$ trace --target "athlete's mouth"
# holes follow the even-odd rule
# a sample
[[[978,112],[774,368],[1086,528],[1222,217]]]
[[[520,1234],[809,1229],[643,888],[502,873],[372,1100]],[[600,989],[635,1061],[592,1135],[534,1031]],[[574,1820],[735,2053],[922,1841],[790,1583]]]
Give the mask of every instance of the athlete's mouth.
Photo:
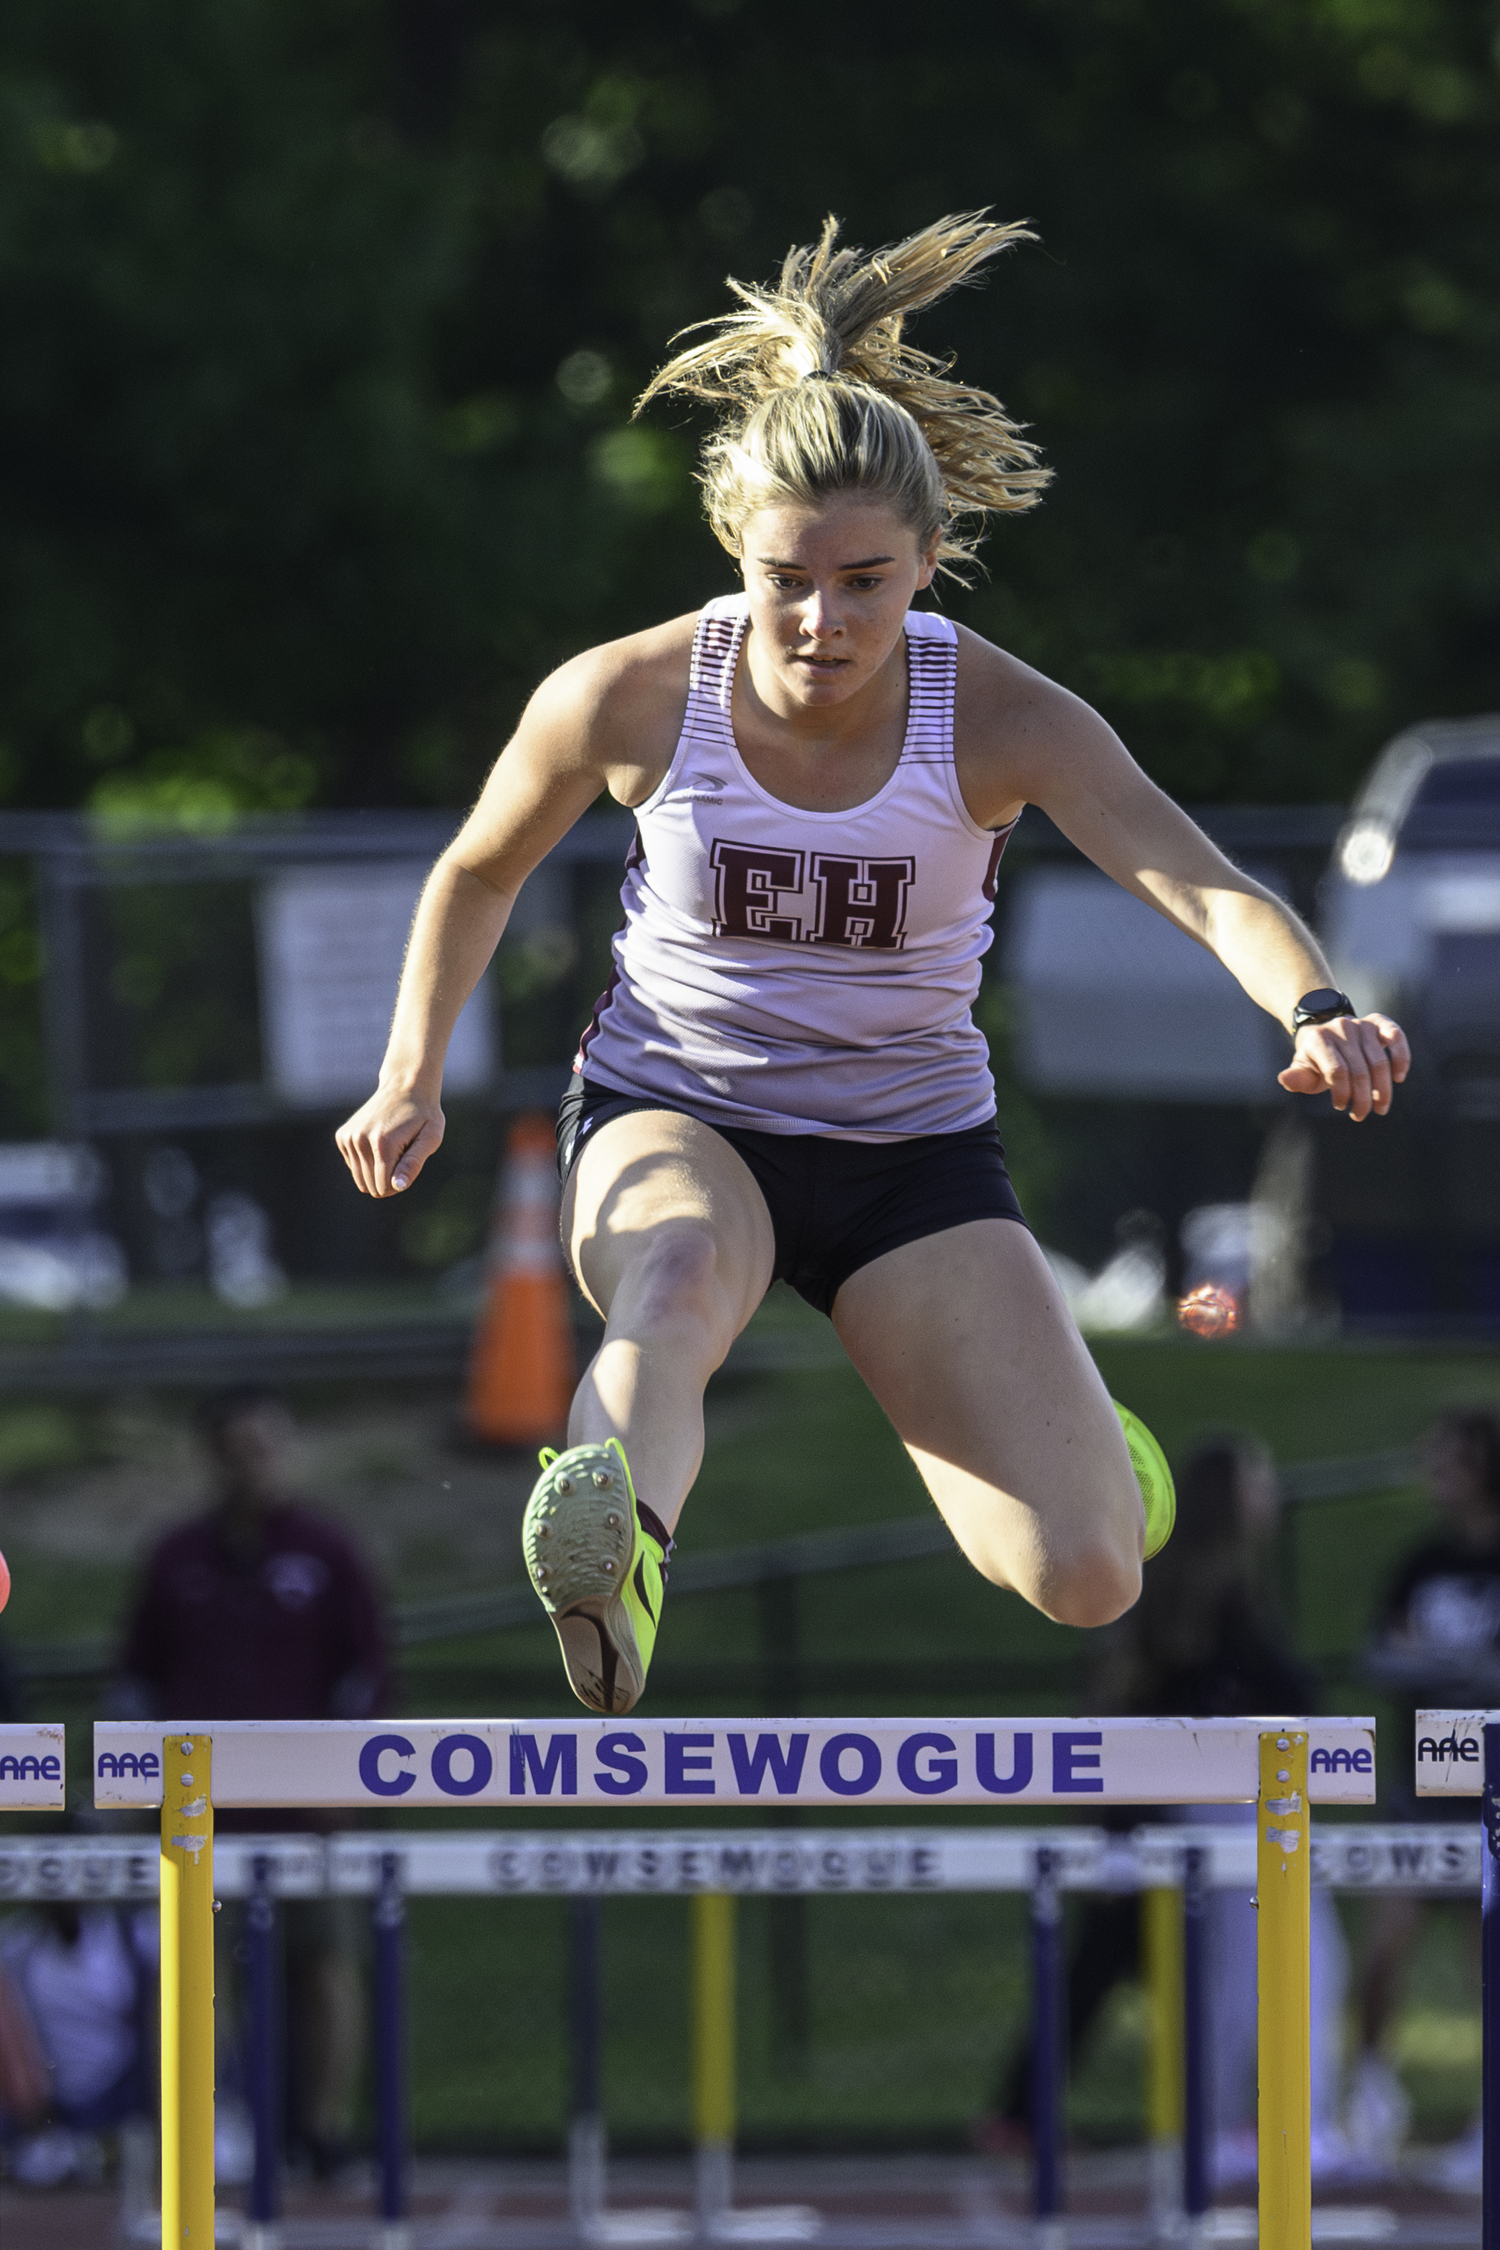
[[[832,656],[820,656],[807,653],[795,653],[793,661],[817,671],[830,672],[843,668],[849,660]]]

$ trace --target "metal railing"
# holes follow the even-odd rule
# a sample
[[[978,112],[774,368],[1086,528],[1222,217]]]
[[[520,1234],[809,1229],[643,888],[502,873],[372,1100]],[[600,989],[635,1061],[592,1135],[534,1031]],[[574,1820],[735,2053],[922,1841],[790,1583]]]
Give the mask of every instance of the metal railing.
[[[802,1670],[795,1607],[796,1588],[803,1580],[957,1554],[948,1525],[933,1511],[920,1516],[892,1518],[855,1527],[804,1533],[773,1541],[684,1555],[672,1563],[670,1583],[673,1604],[686,1597],[749,1589],[759,1590],[763,1604],[761,1669]],[[398,1604],[392,1612],[392,1641],[403,1651],[536,1627],[542,1620],[528,1582]],[[1288,1464],[1279,1471],[1284,1495],[1294,1507],[1402,1489],[1414,1483],[1416,1458],[1408,1448]],[[112,1644],[98,1637],[69,1642],[20,1644],[11,1651],[12,1670],[26,1683],[98,1680],[108,1674],[113,1661]],[[1008,1668],[987,1657],[976,1670],[990,1687]],[[778,1708],[795,1709],[795,1700],[778,1701]],[[800,1356],[777,1364],[806,1365]]]

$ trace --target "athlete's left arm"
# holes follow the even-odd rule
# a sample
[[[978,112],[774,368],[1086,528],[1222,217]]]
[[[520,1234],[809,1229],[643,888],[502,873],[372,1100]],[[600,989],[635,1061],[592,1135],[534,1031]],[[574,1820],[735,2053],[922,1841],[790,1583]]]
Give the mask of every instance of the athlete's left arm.
[[[1035,803],[1102,870],[1219,958],[1254,1000],[1292,1032],[1292,1012],[1302,995],[1335,982],[1317,940],[1285,902],[1236,868],[1173,801],[1144,774],[1109,725],[1082,700],[999,651],[964,636],[970,661],[960,676],[960,777],[970,809],[983,825],[998,825],[1025,801]],[[1411,1061],[1405,1035],[1389,1016],[1373,1014],[1301,1029],[1279,1083],[1298,1093],[1330,1092],[1334,1106],[1357,1120],[1390,1110],[1394,1086],[1405,1079]]]

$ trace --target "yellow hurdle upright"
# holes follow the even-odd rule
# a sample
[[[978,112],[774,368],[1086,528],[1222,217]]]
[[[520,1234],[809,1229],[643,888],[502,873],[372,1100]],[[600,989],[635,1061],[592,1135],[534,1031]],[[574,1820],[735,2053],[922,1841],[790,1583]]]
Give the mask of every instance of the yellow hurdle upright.
[[[1174,1888],[1150,1888],[1140,1895],[1141,1935],[1149,2020],[1147,2115],[1151,2152],[1151,2207],[1157,2222],[1164,2222],[1182,2206],[1181,2179],[1185,2097],[1184,2036],[1184,1927],[1182,1891]]]
[[[1310,2090],[1310,1839],[1307,1800],[1308,1741],[1306,1731],[1292,1729],[1260,1735],[1257,1863],[1259,2051],[1259,2250],[1311,2250]]]
[[[690,1899],[692,2019],[692,2121],[696,2152],[696,2194],[700,2231],[706,2234],[732,2201],[732,2152],[736,2126],[735,2022],[735,1967],[736,1899],[731,1895],[702,1893]]]
[[[162,2234],[163,2250],[212,2250],[214,2235],[214,2038],[213,1839],[210,1737],[178,1734],[164,1738],[161,1832],[160,1915]]]

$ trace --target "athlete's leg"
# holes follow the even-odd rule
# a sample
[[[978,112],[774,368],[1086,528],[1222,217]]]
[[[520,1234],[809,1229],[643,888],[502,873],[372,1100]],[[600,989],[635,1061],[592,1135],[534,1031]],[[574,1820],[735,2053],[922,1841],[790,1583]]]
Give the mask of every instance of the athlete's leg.
[[[852,1274],[835,1297],[832,1319],[850,1357],[893,1422],[965,1555],[994,1583],[1013,1588],[1053,1619],[1086,1627],[1108,1622],[1134,1603],[1139,1593],[1144,1517],[1140,1493],[1116,1412],[1032,1235],[1014,1220],[990,1218],[951,1228],[888,1252]]]
[[[706,1383],[762,1299],[770,1281],[774,1257],[773,1229],[763,1195],[741,1157],[719,1134],[695,1119],[668,1111],[627,1112],[598,1127],[572,1170],[562,1208],[563,1235],[585,1293],[606,1318],[606,1334],[574,1397],[568,1444],[621,1439],[639,1496],[672,1529],[704,1452],[702,1398]]]

